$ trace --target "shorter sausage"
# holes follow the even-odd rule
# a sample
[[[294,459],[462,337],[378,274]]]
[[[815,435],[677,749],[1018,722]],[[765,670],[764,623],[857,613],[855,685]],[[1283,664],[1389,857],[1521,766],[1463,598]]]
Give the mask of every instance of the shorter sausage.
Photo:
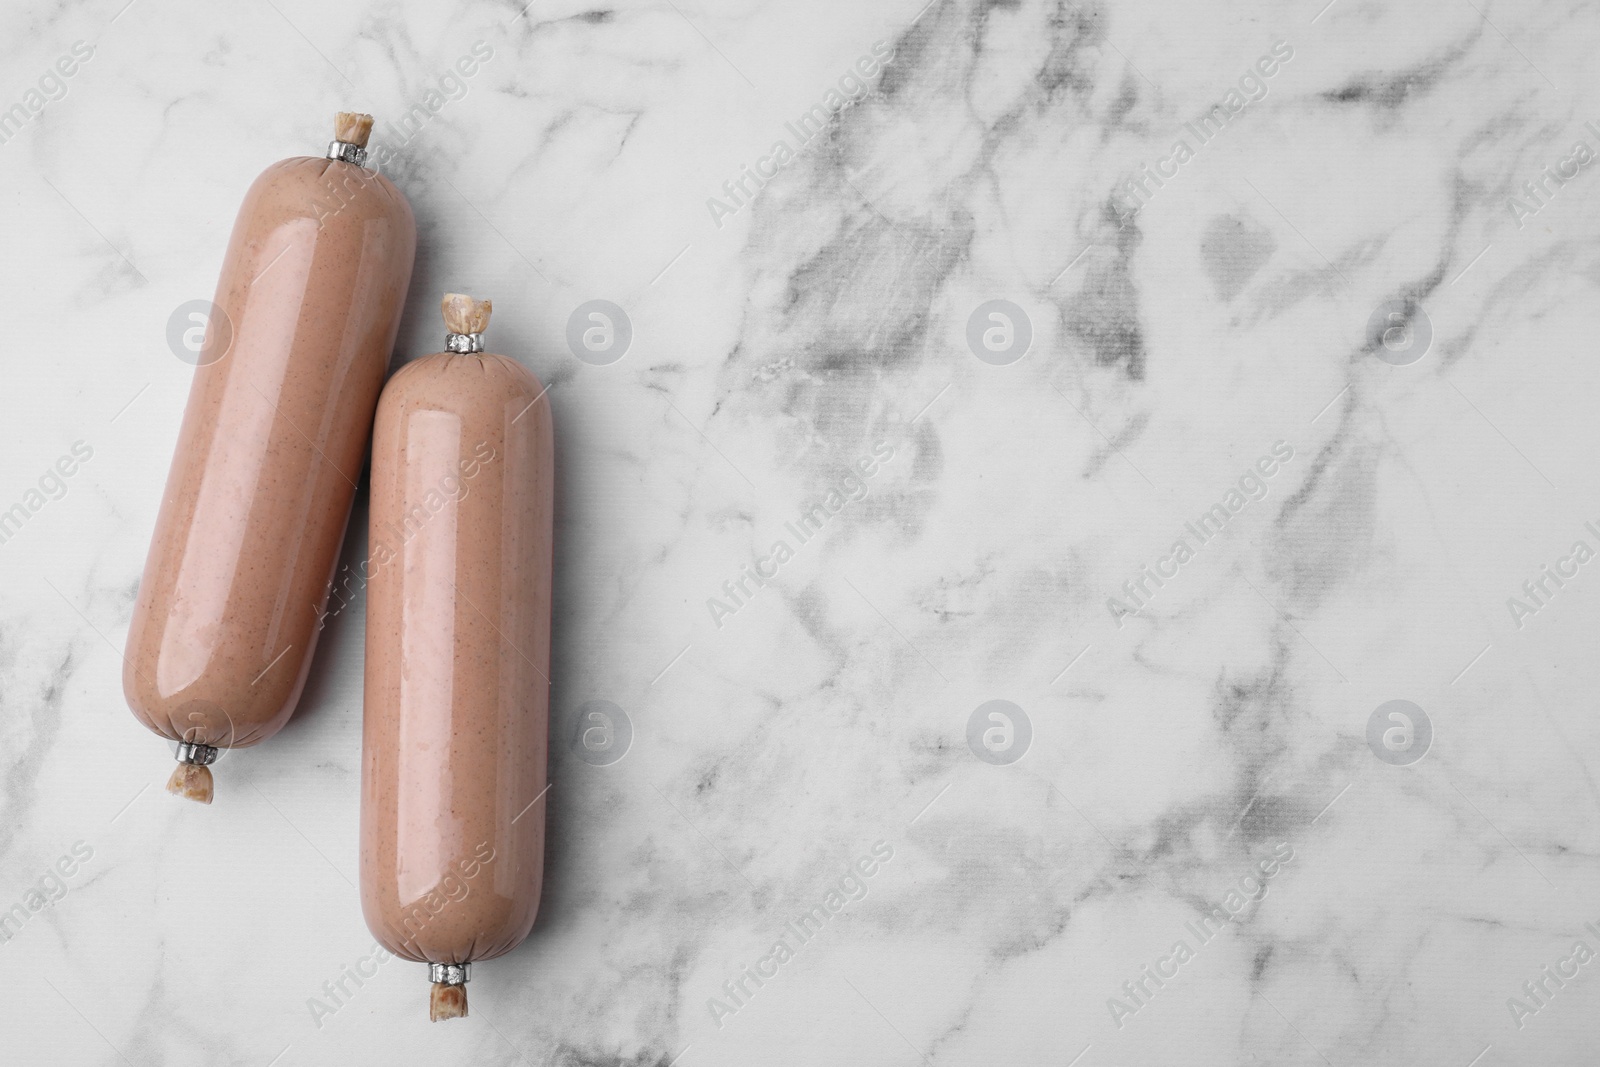
[[[270,165],[250,187],[234,225],[146,562],[127,639],[123,684],[128,706],[147,728],[180,745],[168,791],[210,804],[214,792],[209,764],[222,749],[252,746],[272,736],[289,720],[305,684],[363,461],[373,415],[394,344],[413,264],[416,238],[413,214],[403,195],[386,178],[362,167],[372,117],[341,112],[327,157],[295,157]]]

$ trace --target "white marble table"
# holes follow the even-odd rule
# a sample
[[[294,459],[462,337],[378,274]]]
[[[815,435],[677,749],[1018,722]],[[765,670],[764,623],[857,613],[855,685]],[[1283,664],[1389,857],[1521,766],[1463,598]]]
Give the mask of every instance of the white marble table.
[[[1231,3],[722,2],[381,4],[98,2],[0,10],[0,289],[8,323],[0,398],[0,511],[20,507],[0,546],[0,908],[7,908],[5,1062],[144,1065],[413,1063],[568,1064],[1542,1065],[1594,1063],[1600,975],[1599,719],[1600,493],[1596,288],[1600,283],[1598,17],[1585,5],[1464,0]],[[167,341],[174,313],[212,292],[232,215],[252,176],[278,157],[319,152],[336,109],[371,110],[419,221],[421,248],[396,361],[438,348],[437,294],[451,288],[494,298],[494,338],[551,386],[560,473],[548,877],[539,925],[522,948],[475,969],[469,1020],[430,1026],[421,965],[373,962],[355,891],[363,602],[332,618],[297,717],[270,743],[224,757],[211,809],[164,796],[169,754],[123,707],[120,652],[191,373]],[[567,336],[597,299],[620,307],[632,334],[619,359],[576,358]],[[633,733],[622,759],[579,758],[573,739],[597,700],[621,709]],[[364,556],[363,502],[344,559]]]

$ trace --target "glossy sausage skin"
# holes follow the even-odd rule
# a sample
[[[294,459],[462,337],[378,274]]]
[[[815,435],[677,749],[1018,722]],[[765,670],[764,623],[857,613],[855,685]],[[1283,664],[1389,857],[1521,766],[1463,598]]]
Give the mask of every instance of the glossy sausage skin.
[[[214,315],[192,385],[129,631],[124,673],[125,696],[136,717],[161,736],[221,747],[252,746],[277,732],[291,715],[307,676],[323,607],[362,467],[371,420],[396,336],[414,259],[415,225],[409,204],[387,179],[344,162],[299,156],[272,165],[253,183],[238,214],[218,285]],[[231,347],[216,353],[227,332],[218,319],[231,323]]]
[[[366,923],[385,948],[404,958],[435,963],[461,963],[501,956],[526,938],[537,913],[543,864],[548,713],[553,497],[553,445],[550,407],[536,378],[504,356],[440,354],[409,364],[394,376],[380,400],[373,441],[361,819],[361,896]]]

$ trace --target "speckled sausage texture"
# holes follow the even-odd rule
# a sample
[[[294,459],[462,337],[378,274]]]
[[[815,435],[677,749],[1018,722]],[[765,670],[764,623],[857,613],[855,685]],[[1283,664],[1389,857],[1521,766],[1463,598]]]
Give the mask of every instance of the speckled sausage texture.
[[[543,863],[548,714],[553,502],[553,438],[549,404],[537,379],[520,364],[503,356],[439,354],[412,363],[393,376],[380,401],[373,441],[361,827],[361,895],[366,922],[383,945],[400,957],[435,963],[463,963],[502,955],[527,937],[538,909]]]
[[[253,745],[275,734],[290,718],[308,674],[325,600],[362,467],[373,414],[395,340],[415,255],[414,215],[401,192],[375,172],[323,158],[296,157],[272,165],[253,183],[238,214],[218,285],[213,318],[192,385],[129,632],[124,673],[125,696],[136,717],[161,736],[227,748]]]

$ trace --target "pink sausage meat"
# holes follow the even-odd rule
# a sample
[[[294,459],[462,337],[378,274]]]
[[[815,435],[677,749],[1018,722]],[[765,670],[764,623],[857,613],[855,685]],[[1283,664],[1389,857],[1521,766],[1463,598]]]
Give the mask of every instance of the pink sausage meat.
[[[376,937],[396,956],[437,965],[458,965],[502,955],[526,938],[537,914],[543,865],[553,517],[553,442],[550,406],[533,374],[508,357],[472,352],[434,354],[404,367],[387,385],[379,405],[373,442],[361,829],[361,890],[365,919]],[[435,967],[434,1018],[465,1014],[464,970]],[[480,338],[488,307],[474,330],[453,332],[451,338]]]
[[[403,195],[385,178],[343,160],[300,156],[271,165],[251,186],[238,215],[219,280],[213,318],[194,378],[130,627],[124,670],[124,691],[133,713],[152,731],[200,750],[252,746],[278,732],[293,712],[310,667],[322,610],[361,471],[372,416],[392,350],[411,273],[416,239],[412,212]],[[173,789],[209,802],[211,778],[206,770],[201,795],[174,778]],[[363,144],[371,118],[341,115],[341,130],[356,119]]]

